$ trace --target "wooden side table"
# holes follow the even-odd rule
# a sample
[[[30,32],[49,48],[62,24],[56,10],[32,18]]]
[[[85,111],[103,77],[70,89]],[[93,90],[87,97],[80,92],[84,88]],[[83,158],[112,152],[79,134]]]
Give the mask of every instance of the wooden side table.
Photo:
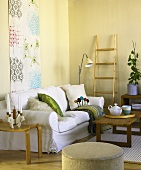
[[[140,99],[141,101],[141,95],[131,95],[125,94],[121,96],[121,106],[124,105],[130,105],[130,100],[135,99]]]
[[[31,164],[30,146],[30,129],[37,128],[38,136],[38,156],[39,158],[42,157],[42,129],[40,125],[39,124],[29,125],[22,125],[19,129],[16,125],[13,130],[11,127],[10,129],[10,126],[8,122],[6,122],[0,121],[0,131],[9,132],[24,132],[25,134],[26,151],[26,162],[27,164]]]
[[[96,141],[99,142],[106,142],[118,145],[118,146],[127,147],[131,147],[131,140],[132,130],[131,132],[132,123],[134,123],[137,119],[137,117],[121,119],[119,118],[120,119],[114,118],[109,118],[103,117],[95,121],[96,125]],[[121,142],[111,141],[107,141],[101,140],[101,125],[107,125],[116,126],[127,127],[127,133],[126,131],[127,137],[127,142]]]
[[[139,119],[139,127],[136,127],[140,129],[137,131],[132,130],[132,135],[137,135],[141,136],[141,114],[140,114],[135,117],[138,119]],[[118,130],[117,131],[117,126],[113,126],[113,133],[116,134],[126,134],[127,132],[126,131]]]
[[[131,104],[132,99],[141,100],[141,94],[137,95],[131,95],[125,94],[121,96],[121,106],[124,105],[131,105],[132,103]],[[140,123],[139,127],[139,131],[132,131],[132,134],[135,135],[141,135],[141,110],[137,110],[133,109],[135,110],[132,109],[131,113],[132,112],[133,114],[134,112],[137,118],[138,120],[139,118],[139,123]],[[115,133],[118,133],[116,129],[114,129]]]

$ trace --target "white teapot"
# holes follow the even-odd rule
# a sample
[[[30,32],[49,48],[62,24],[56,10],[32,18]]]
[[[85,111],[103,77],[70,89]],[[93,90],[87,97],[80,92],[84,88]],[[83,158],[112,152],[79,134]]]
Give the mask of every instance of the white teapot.
[[[117,103],[114,103],[114,104],[113,108],[110,104],[108,107],[108,109],[112,115],[118,116],[121,115],[122,111],[122,107],[121,109],[118,105],[117,107]]]

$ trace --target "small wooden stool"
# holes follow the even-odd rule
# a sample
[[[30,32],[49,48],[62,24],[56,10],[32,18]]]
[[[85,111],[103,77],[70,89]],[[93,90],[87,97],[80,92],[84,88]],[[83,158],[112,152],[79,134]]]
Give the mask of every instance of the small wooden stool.
[[[121,147],[111,144],[99,142],[83,142],[85,143],[81,143],[73,144],[64,148],[62,151],[62,170],[124,170],[123,151]]]
[[[1,121],[0,122],[0,131],[11,132],[24,132],[25,134],[26,151],[26,163],[29,164],[31,163],[30,147],[30,129],[37,128],[38,138],[38,156],[39,158],[42,157],[42,129],[40,125],[39,124],[29,125],[22,125],[19,129],[16,125],[13,130],[9,125],[9,123]]]

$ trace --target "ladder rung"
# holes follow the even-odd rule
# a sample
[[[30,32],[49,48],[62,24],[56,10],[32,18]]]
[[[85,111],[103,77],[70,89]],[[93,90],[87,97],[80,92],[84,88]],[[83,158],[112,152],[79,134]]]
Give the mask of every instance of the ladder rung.
[[[109,62],[105,63],[96,63],[96,65],[114,65],[114,63],[112,62]],[[115,62],[115,64],[116,64],[116,63]]]
[[[108,92],[104,91],[106,92],[100,91],[99,92],[95,92],[93,93],[100,94],[112,94],[114,93],[111,91],[106,91]],[[115,93],[116,93],[118,92],[113,92]]]
[[[117,49],[115,48],[100,48],[96,49],[96,51],[113,51]]]
[[[95,77],[95,79],[114,79],[114,77]]]

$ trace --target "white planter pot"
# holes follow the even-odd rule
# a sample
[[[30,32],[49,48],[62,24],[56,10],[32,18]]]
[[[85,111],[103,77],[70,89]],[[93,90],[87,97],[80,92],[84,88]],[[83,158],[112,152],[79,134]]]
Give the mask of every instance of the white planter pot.
[[[133,84],[127,84],[127,94],[130,95],[138,95],[138,85],[136,84],[137,85]]]

